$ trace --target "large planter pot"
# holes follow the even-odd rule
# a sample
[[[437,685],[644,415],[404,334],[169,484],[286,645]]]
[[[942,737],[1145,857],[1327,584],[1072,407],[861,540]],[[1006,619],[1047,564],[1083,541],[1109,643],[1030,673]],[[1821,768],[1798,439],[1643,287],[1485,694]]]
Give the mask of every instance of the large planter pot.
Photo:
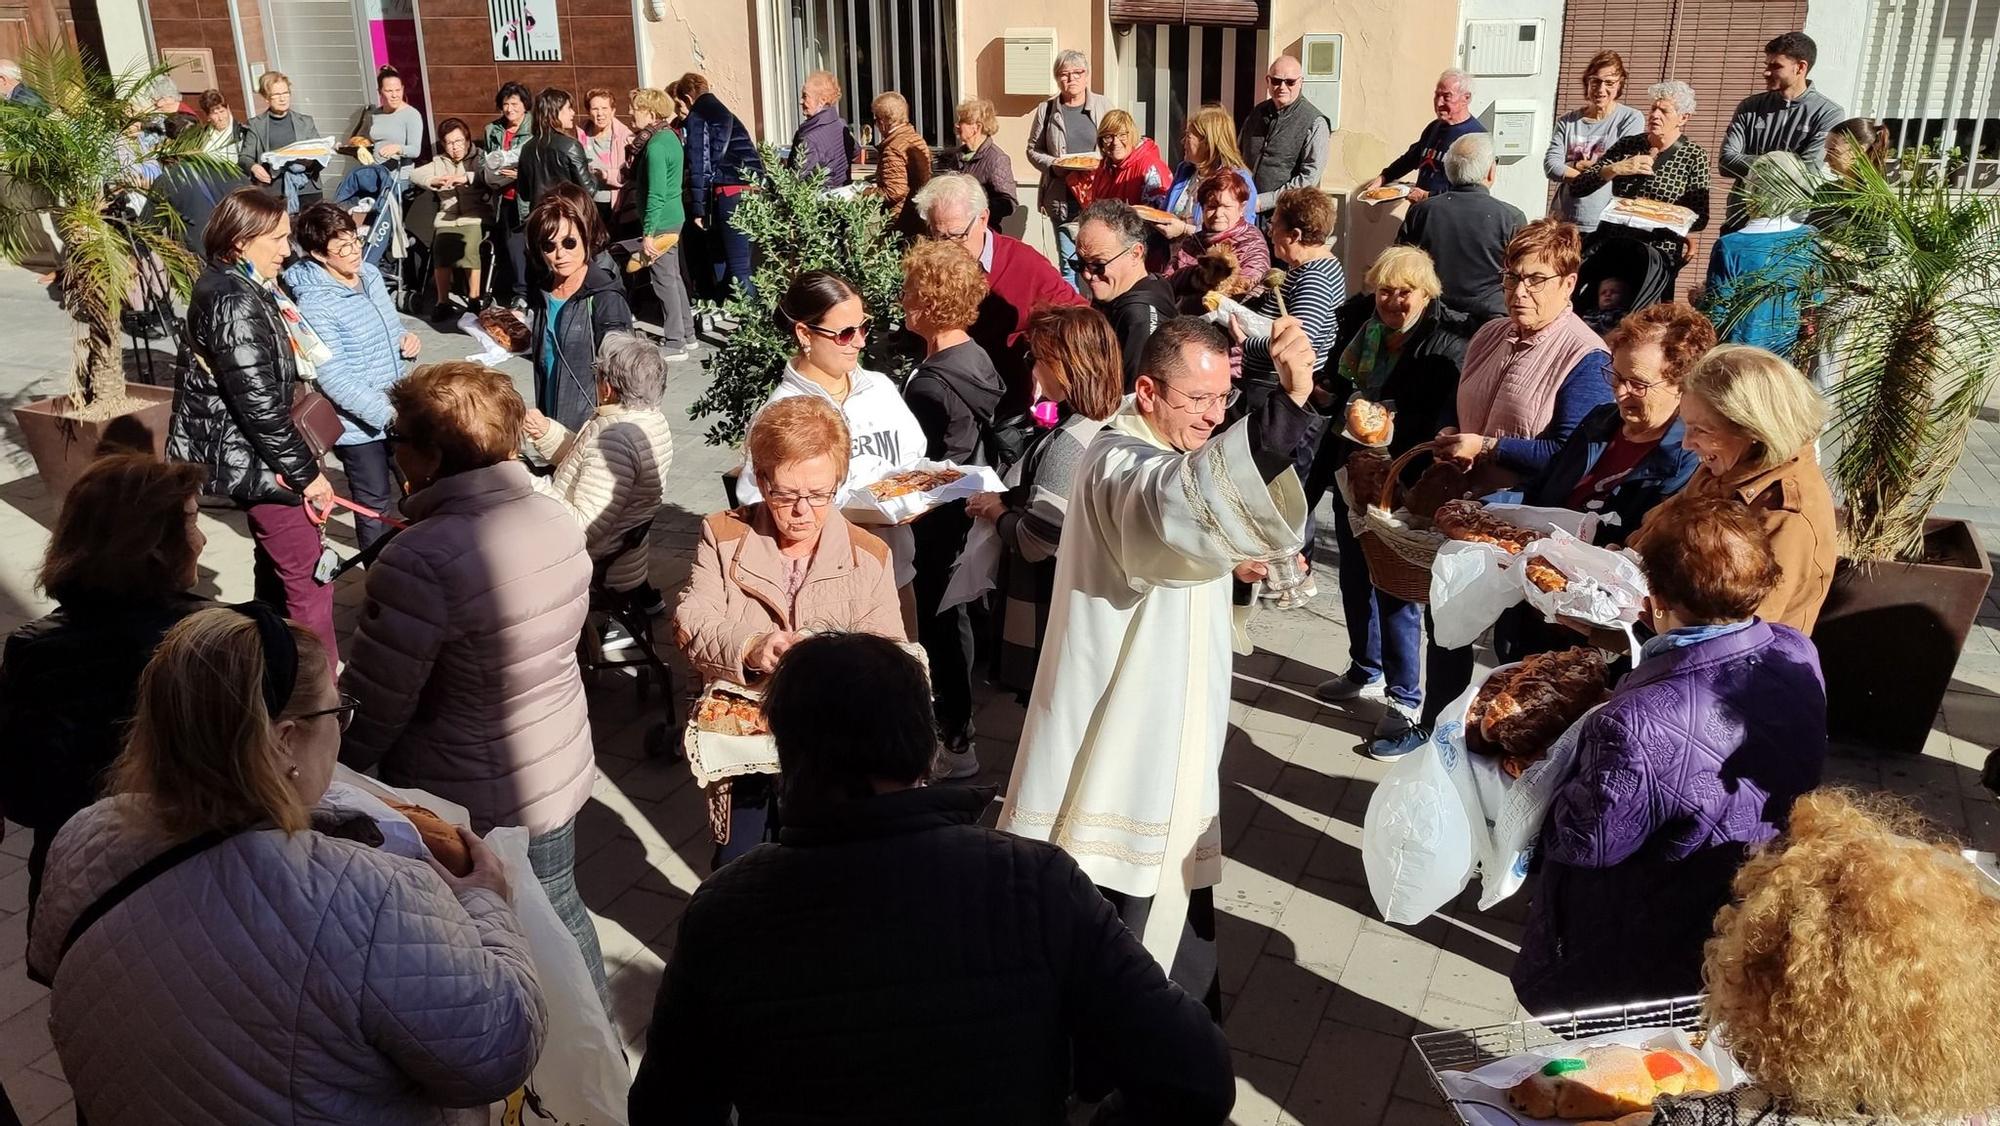
[[[101,444],[107,442],[164,457],[174,389],[136,384],[127,384],[127,409],[103,419],[77,419],[71,415],[67,397],[38,400],[16,408],[15,415],[23,440],[50,495],[60,503],[73,482],[96,455]]]
[[[1993,576],[1991,564],[1972,525],[1959,520],[1931,520],[1926,529],[1926,562],[1916,564],[1840,562],[1830,592],[1812,635],[1822,661],[1828,695],[1830,733],[1835,740],[1905,753],[1922,751]]]

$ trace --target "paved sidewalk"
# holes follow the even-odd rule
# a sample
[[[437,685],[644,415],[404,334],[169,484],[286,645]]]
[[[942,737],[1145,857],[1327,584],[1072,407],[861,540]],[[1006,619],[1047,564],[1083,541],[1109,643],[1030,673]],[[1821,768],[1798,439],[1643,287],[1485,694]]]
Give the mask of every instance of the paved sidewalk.
[[[1407,1040],[1415,1032],[1509,1021],[1520,1016],[1505,978],[1520,936],[1523,894],[1490,914],[1476,911],[1467,897],[1417,927],[1381,923],[1366,890],[1358,849],[1363,811],[1385,768],[1357,752],[1375,717],[1372,704],[1349,711],[1323,706],[1310,694],[1315,683],[1345,669],[1345,636],[1330,580],[1312,605],[1289,615],[1268,611],[1251,623],[1257,652],[1238,661],[1223,769],[1224,872],[1218,896],[1226,1031],[1235,1055],[1239,1096],[1234,1122],[1406,1126],[1449,1122]],[[578,831],[579,881],[603,938],[618,1025],[638,1061],[663,960],[670,953],[679,914],[709,866],[702,801],[684,766],[646,760],[642,739],[661,720],[657,694],[642,704],[631,682],[607,673],[592,687],[592,718],[603,775]],[[2000,810],[1976,781],[1985,748],[2000,743],[2000,604],[1990,596],[1929,746],[1919,758],[1839,755],[1830,780],[1897,791],[1981,849],[2000,849]],[[47,1032],[47,994],[23,977],[27,836],[12,828],[0,848],[0,1078],[28,1122],[70,1123],[75,1116]],[[653,561],[657,585],[676,591],[685,577],[699,516],[722,505],[719,475],[736,457],[704,445],[685,411],[704,382],[698,363],[676,364],[666,406],[679,440]],[[53,514],[7,412],[0,420],[0,628],[10,629],[49,608],[32,580]],[[0,407],[54,391],[67,361],[68,334],[59,313],[20,271],[0,270],[0,321],[13,329],[0,364]],[[2000,417],[1989,412],[1948,500],[2000,545]],[[232,600],[250,597],[250,550],[241,518],[205,515],[204,591]],[[978,710],[983,785],[1005,784],[1022,715],[1011,696],[988,692]],[[470,342],[414,322],[428,359],[466,355]],[[347,632],[362,596],[359,575],[344,580],[338,595],[340,628]],[[525,386],[527,365],[516,361],[510,371]]]

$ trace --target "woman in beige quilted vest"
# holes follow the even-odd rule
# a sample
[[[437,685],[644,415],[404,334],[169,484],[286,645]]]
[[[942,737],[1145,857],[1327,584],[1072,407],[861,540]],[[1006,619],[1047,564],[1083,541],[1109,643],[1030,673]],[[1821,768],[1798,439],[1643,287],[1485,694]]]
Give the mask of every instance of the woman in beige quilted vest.
[[[577,941],[602,995],[606,992],[599,942],[574,881],[575,817],[589,797],[596,775],[587,704],[575,651],[587,614],[591,567],[583,530],[561,502],[539,493],[517,454],[527,409],[506,374],[459,360],[422,367],[391,388],[391,448],[410,490],[401,510],[411,520],[371,565],[341,684],[361,707],[342,744],[342,760],[356,769],[376,768],[387,783],[429,791],[465,807],[480,833],[496,826],[527,827],[531,865]]]
[[[544,1004],[498,858],[475,836],[460,834],[472,864],[464,878],[387,848],[379,822],[366,817],[337,819],[321,807],[355,703],[335,695],[324,649],[313,633],[257,604],[201,610],[170,629],[142,678],[129,743],[110,773],[110,796],[73,817],[54,842],[29,948],[30,971],[52,985],[49,1019],[55,1045],[81,1114],[96,1126],[207,1122],[420,1126],[487,1121],[487,1106],[521,1086],[538,1060],[545,1033]]]
[[[635,592],[649,608],[661,600],[648,582],[649,529],[663,501],[664,481],[672,460],[672,440],[667,420],[658,407],[669,371],[659,347],[632,333],[614,332],[605,336],[594,368],[599,406],[589,420],[574,433],[535,409],[528,410],[525,431],[541,455],[556,466],[552,477],[533,477],[536,489],[560,500],[584,529],[587,549],[595,567],[604,573],[604,586],[614,592]]]
[[[851,441],[841,413],[823,397],[795,396],[774,401],[754,416],[746,440],[747,459],[763,501],[705,518],[691,576],[675,613],[676,639],[703,680],[753,686],[775,669],[783,653],[809,632],[859,631],[907,642],[889,549],[880,538],[846,520],[836,503],[847,472]],[[767,775],[732,778],[727,833],[717,852],[717,866],[776,834],[776,797]]]

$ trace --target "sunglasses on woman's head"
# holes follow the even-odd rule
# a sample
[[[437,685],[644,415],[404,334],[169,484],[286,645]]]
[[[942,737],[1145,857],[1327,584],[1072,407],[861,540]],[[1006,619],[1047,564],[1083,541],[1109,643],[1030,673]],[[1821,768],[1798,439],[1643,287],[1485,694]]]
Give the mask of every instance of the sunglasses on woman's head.
[[[865,342],[871,332],[872,320],[865,320],[856,325],[840,329],[830,329],[808,323],[804,325],[811,333],[827,339],[842,347],[852,347]]]
[[[580,239],[573,235],[564,237],[559,240],[553,238],[545,240],[541,243],[541,248],[544,253],[553,253],[557,248],[559,243],[563,250],[574,251],[581,247]]]

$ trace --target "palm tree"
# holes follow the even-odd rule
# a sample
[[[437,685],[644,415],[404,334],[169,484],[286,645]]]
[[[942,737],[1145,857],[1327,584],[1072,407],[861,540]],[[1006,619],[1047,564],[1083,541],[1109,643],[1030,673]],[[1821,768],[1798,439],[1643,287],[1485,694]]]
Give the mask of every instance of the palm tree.
[[[202,264],[178,239],[182,220],[152,187],[157,173],[176,164],[215,160],[202,153],[203,131],[191,128],[175,139],[141,131],[158,117],[151,92],[153,83],[172,69],[162,63],[111,74],[64,44],[29,48],[21,60],[23,81],[44,103],[0,101],[0,255],[18,261],[33,243],[46,216],[61,249],[55,279],[62,306],[74,322],[76,345],[69,397],[72,412],[81,418],[117,415],[126,398],[120,314],[138,279],[142,255],[157,262],[175,293],[186,296]]]
[[[1843,555],[1860,561],[1922,561],[1926,521],[1962,458],[1967,439],[2000,365],[2000,197],[1958,190],[1936,173],[1892,177],[1863,162],[1848,176],[1819,185],[1809,198],[1757,200],[1764,215],[1809,211],[1816,235],[1793,260],[1741,281],[1718,304],[1726,331],[1762,301],[1796,294],[1814,331],[1803,332],[1791,358],[1804,370],[1829,373],[1835,486],[1845,504]]]

